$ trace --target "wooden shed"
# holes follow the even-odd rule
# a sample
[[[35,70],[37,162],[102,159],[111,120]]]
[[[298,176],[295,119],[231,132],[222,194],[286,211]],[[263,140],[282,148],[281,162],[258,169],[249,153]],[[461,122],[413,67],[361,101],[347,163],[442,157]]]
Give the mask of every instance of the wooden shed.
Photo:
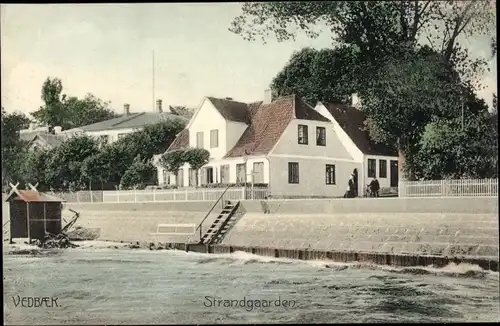
[[[54,234],[60,233],[62,226],[62,209],[64,200],[50,195],[31,190],[18,190],[15,188],[6,199],[9,203],[10,215],[10,241],[14,238],[28,238],[30,242],[34,239],[44,240],[45,234],[47,232]]]

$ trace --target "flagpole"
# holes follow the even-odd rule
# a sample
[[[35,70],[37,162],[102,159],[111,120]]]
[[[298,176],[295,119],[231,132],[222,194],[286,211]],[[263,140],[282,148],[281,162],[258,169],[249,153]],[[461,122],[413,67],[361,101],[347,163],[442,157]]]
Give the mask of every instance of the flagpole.
[[[155,101],[155,56],[154,51],[153,49],[152,58],[152,86],[153,108],[154,112],[156,112]]]

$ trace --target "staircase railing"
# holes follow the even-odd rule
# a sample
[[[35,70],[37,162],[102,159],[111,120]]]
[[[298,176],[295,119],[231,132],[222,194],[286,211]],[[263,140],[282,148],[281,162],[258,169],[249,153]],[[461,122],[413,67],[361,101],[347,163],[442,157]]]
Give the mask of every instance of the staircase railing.
[[[204,218],[200,223],[195,230],[196,232],[199,228],[200,238],[201,239],[202,237],[202,227],[203,223],[208,217],[213,210],[217,205],[219,202],[223,197],[226,192],[231,186],[232,185],[228,185],[224,190],[217,200],[208,212]]]

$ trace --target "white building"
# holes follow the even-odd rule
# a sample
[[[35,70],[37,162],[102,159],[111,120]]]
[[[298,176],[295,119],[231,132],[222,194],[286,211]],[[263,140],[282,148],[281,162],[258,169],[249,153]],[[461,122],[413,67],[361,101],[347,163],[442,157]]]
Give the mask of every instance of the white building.
[[[175,177],[158,165],[158,181],[160,185],[168,184],[183,187],[213,184],[245,183],[268,184],[271,196],[300,197],[335,197],[344,195],[351,173],[359,174],[358,191],[361,195],[368,180],[368,172],[364,173],[367,163],[373,169],[373,159],[383,168],[385,163],[378,163],[384,160],[397,160],[397,156],[386,157],[387,152],[367,151],[360,141],[362,132],[351,133],[351,129],[357,127],[358,120],[353,125],[348,121],[337,122],[336,111],[319,103],[315,109],[296,96],[292,95],[279,98],[271,102],[269,91],[265,101],[248,104],[226,99],[205,97],[187,126],[177,137],[166,152],[195,147],[204,148],[210,152],[210,162],[200,170],[198,178],[186,163]],[[384,179],[380,179],[382,187],[387,184]],[[349,110],[361,111],[351,107]],[[356,139],[349,138],[356,135]]]
[[[130,113],[130,104],[124,104],[124,112],[120,117],[92,124],[63,131],[66,134],[85,134],[90,136],[94,136],[101,139],[104,144],[109,144],[114,142],[126,135],[140,130],[149,124],[153,124],[161,120],[174,119],[179,119],[187,122],[187,119],[178,115],[168,112],[162,112],[162,100],[157,100],[157,106],[155,112],[148,112]]]

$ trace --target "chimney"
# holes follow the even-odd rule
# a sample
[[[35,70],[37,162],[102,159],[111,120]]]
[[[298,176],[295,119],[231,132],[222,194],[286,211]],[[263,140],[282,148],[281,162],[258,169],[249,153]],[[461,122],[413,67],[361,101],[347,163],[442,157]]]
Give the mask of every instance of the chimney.
[[[54,129],[54,134],[56,134],[56,135],[61,133],[62,131],[62,127],[60,126],[55,126]]]
[[[161,113],[163,112],[162,107],[162,101],[161,99],[157,99],[156,102],[156,111],[157,113]]]
[[[267,88],[264,92],[264,97],[263,104],[270,104],[272,101],[272,90],[268,89]]]
[[[230,97],[227,97],[224,99],[232,101],[234,99]]]
[[[124,116],[126,116],[130,115],[130,105],[128,104],[124,104],[124,113],[123,111]]]
[[[351,97],[351,106],[359,109],[360,107],[360,101],[357,93],[353,93]]]

